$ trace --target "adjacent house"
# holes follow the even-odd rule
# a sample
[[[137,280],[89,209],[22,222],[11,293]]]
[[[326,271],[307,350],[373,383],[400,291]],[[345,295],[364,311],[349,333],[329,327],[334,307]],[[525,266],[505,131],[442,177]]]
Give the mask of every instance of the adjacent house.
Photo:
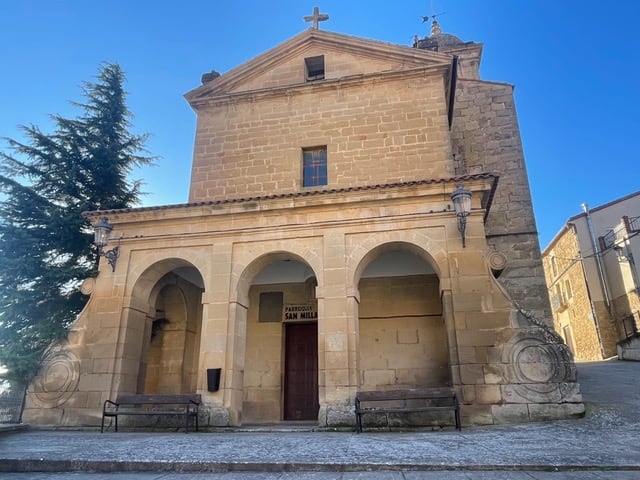
[[[639,341],[640,307],[638,270],[635,259],[640,257],[640,191],[590,209],[585,203],[582,213],[572,216],[543,251],[543,262],[553,314],[555,328],[562,336],[577,360],[598,360],[616,355],[623,359],[640,359]]]

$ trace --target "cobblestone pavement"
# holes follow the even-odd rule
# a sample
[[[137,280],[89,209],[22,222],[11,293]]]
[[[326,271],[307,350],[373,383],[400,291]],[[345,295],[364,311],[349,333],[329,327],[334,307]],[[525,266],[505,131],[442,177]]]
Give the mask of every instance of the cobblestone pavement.
[[[103,434],[93,431],[31,430],[0,434],[0,473],[0,479],[60,479],[65,478],[110,479],[222,479],[226,480],[253,479],[338,479],[407,480],[428,479],[514,479],[586,479],[640,480],[640,363],[609,361],[579,364],[578,369],[587,412],[585,419],[507,426],[464,428],[461,433],[454,430],[401,433],[303,432],[297,431],[273,432],[255,431],[187,434],[179,433],[110,432]]]
[[[505,472],[501,471],[475,472],[464,471],[450,472],[391,472],[387,471],[339,473],[317,472],[265,473],[191,473],[106,473],[102,474],[82,473],[8,473],[0,474],[0,479],[5,480],[85,480],[217,480],[606,480],[638,480],[640,476],[639,471],[617,471],[577,472],[551,472],[523,471]]]

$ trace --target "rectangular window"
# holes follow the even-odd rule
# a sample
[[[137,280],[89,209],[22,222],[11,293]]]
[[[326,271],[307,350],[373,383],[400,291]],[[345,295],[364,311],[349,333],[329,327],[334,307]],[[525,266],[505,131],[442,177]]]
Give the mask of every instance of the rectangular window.
[[[565,290],[567,299],[571,299],[573,295],[572,296],[572,291],[570,282],[571,281],[567,280],[565,282]]]
[[[322,147],[304,148],[303,151],[303,187],[307,187],[327,185],[327,146],[320,146]]]
[[[562,288],[560,284],[557,284],[555,288],[556,288],[556,294],[560,302],[560,304],[564,304],[564,296],[562,290]]]
[[[324,56],[320,54],[320,56],[305,58],[306,76],[306,81],[310,81],[321,80],[325,78]]]

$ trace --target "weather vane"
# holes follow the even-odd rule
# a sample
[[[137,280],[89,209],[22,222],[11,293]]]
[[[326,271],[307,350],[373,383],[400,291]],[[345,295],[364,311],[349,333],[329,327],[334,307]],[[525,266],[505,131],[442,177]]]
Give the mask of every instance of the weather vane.
[[[421,22],[424,23],[428,22],[430,18],[432,19],[431,34],[432,35],[438,34],[441,33],[441,30],[438,22],[436,18],[437,17],[442,15],[446,13],[447,12],[442,12],[440,13],[422,17],[423,21]]]
[[[447,12],[442,12],[440,13],[427,16],[422,16],[422,23],[424,23],[428,22],[430,18],[433,19],[434,23],[436,20],[437,22],[436,17],[443,15]]]

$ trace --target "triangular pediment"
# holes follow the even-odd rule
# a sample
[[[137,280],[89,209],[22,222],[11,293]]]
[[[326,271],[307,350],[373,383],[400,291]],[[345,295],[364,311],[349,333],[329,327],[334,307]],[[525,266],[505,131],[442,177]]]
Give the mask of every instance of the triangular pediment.
[[[309,29],[223,74],[217,78],[187,93],[185,97],[192,105],[200,101],[226,95],[247,92],[262,91],[266,89],[302,85],[308,83],[305,77],[305,59],[323,55],[326,69],[324,80],[336,80],[353,77],[397,72],[407,70],[433,68],[435,73],[447,70],[451,67],[453,59],[452,55],[367,39],[315,29]]]

